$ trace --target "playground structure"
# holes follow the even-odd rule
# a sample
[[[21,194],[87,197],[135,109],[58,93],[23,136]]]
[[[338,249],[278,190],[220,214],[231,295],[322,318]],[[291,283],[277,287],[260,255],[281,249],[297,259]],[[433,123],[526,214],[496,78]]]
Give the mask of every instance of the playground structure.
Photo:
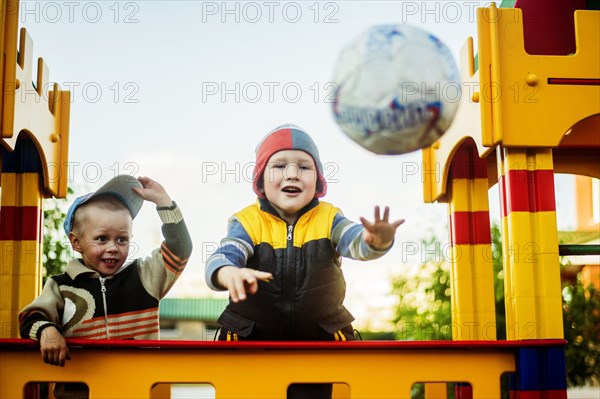
[[[64,198],[67,192],[67,172],[70,101],[70,92],[58,90],[58,84],[48,85],[49,70],[42,58],[37,61],[37,75],[33,80],[33,42],[24,28],[18,30],[18,1],[3,1],[0,11],[1,52],[0,71],[2,78],[0,112],[1,159],[0,176],[0,249],[1,254],[0,287],[0,338],[17,337],[16,316],[20,307],[29,301],[41,291],[42,275],[42,255],[43,199],[51,197]]]
[[[566,386],[559,257],[554,188],[554,172],[600,177],[600,11],[574,9],[577,1],[569,2],[574,24],[571,37],[548,49],[545,38],[526,42],[523,14],[528,2],[522,2],[523,9],[490,7],[477,9],[478,39],[477,59],[472,39],[468,39],[459,56],[463,93],[454,124],[437,143],[423,151],[424,201],[449,203],[450,239],[452,246],[452,342],[251,343],[247,342],[103,341],[71,340],[72,359],[64,369],[44,365],[34,342],[17,339],[17,313],[41,291],[42,199],[53,196],[63,198],[66,194],[68,150],[69,94],[56,86],[45,96],[49,72],[40,59],[35,83],[32,79],[32,42],[23,28],[18,32],[18,0],[2,2],[1,38],[2,72],[0,203],[0,398],[35,397],[35,385],[40,382],[77,381],[88,383],[91,398],[169,398],[171,383],[202,383],[214,385],[217,398],[283,398],[288,384],[307,382],[334,382],[336,398],[409,398],[412,383],[426,383],[426,397],[445,397],[445,382],[460,382],[455,391],[458,398],[500,398],[500,375],[512,372],[510,391],[513,398],[566,398]],[[488,188],[497,183],[500,192],[504,262],[507,341],[496,341]],[[230,372],[232,366],[244,373]]]

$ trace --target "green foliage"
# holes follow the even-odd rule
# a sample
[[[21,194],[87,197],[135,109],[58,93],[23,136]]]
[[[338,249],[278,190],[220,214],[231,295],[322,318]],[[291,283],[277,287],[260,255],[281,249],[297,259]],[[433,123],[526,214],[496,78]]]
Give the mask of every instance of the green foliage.
[[[44,271],[44,283],[49,276],[64,272],[66,266],[71,256],[71,247],[67,237],[65,235],[63,228],[63,223],[69,203],[69,199],[57,199],[54,198],[45,200],[44,205],[43,251],[42,256]],[[74,193],[69,187],[68,194]]]
[[[567,282],[563,284],[563,316],[564,334],[569,343],[566,349],[567,382],[569,386],[581,386],[594,381],[600,381],[600,292],[591,285],[585,289],[579,280],[575,282]]]
[[[395,312],[396,340],[443,340],[452,339],[450,296],[450,259],[444,259],[440,249],[423,263],[419,267],[414,275],[398,277],[394,280],[392,293],[399,296],[400,300]],[[563,315],[565,339],[569,341],[566,351],[567,380],[568,386],[579,386],[596,381],[600,381],[600,292],[592,287],[584,288],[580,281],[563,283]],[[494,281],[494,293],[496,313],[497,339],[506,339],[504,292],[504,280],[502,264],[502,247],[500,227],[494,224],[491,229],[492,242],[491,253]],[[430,252],[431,248],[440,248],[437,238],[433,237],[427,241],[423,241],[422,245]]]
[[[505,306],[504,299],[504,277],[502,255],[502,248],[501,233],[499,225],[495,224],[491,227],[492,251],[493,274],[494,278],[494,292],[496,321],[496,338],[499,340],[506,340],[506,335]]]
[[[420,265],[415,276],[397,278],[393,282],[393,293],[401,298],[394,321],[397,327],[396,338],[400,340],[447,340],[452,339],[450,272],[450,261],[447,252],[443,253],[438,241],[434,236],[420,244],[430,252],[431,247],[436,249],[424,263]],[[505,328],[504,286],[502,260],[501,232],[498,226],[494,225],[491,231],[492,239],[491,256],[494,279],[494,295],[495,299],[497,339],[505,339],[506,335]]]
[[[422,241],[421,246],[428,248],[435,248],[435,253],[431,253],[428,259],[419,268],[414,276],[398,278],[393,281],[392,292],[401,298],[395,313],[394,322],[397,326],[396,339],[403,340],[448,340],[452,338],[451,333],[450,290],[449,265],[443,258],[440,246],[432,237],[429,241]]]

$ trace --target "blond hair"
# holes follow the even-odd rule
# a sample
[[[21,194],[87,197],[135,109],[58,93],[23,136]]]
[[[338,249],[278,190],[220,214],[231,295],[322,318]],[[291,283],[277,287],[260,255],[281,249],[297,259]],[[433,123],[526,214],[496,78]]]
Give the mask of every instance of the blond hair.
[[[108,194],[104,194],[93,198],[78,207],[74,214],[72,231],[76,234],[80,234],[84,228],[87,220],[92,215],[91,210],[115,212],[119,212],[126,211],[130,218],[131,216],[130,211],[123,202],[113,195]]]

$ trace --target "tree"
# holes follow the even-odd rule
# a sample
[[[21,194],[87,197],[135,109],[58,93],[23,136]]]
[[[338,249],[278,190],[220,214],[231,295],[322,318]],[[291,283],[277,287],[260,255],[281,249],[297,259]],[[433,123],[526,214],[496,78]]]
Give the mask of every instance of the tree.
[[[394,279],[392,292],[400,297],[399,303],[394,321],[397,327],[396,338],[402,340],[452,339],[451,316],[451,310],[450,267],[449,260],[443,257],[442,248],[435,236],[421,242],[423,247],[436,249],[419,268],[416,276],[408,278],[404,276]],[[501,234],[498,226],[494,225],[491,230],[492,240],[492,263],[494,278],[494,293],[496,313],[496,321],[497,339],[505,339],[505,318],[502,255]]]
[[[397,327],[396,339],[403,340],[451,340],[451,319],[449,265],[443,258],[436,239],[433,237],[421,242],[422,247],[431,248],[436,248],[435,253],[428,251],[428,257],[425,263],[421,264],[415,276],[396,278],[392,283],[392,292],[400,298],[399,304],[396,310],[394,322]]]
[[[400,277],[393,281],[393,293],[400,297],[394,320],[397,326],[396,339],[411,340],[451,339],[451,328],[447,327],[451,323],[450,300],[450,280],[448,263],[440,254],[436,254],[421,265],[416,276]],[[600,381],[600,291],[592,286],[586,287],[578,280],[562,282],[564,337],[569,343],[566,348],[567,386],[579,386],[596,381]],[[501,234],[498,225],[493,225],[491,230],[497,333],[497,339],[506,339]],[[422,243],[428,247],[441,247],[433,245],[437,240],[433,237]]]
[[[600,292],[592,286],[584,287],[578,278],[575,282],[569,281],[563,284],[563,322],[565,338],[569,343],[565,351],[567,372],[567,382],[569,386],[581,386],[595,381],[596,383],[600,381]]]
[[[44,219],[43,242],[42,259],[44,271],[44,283],[49,276],[64,272],[66,265],[71,257],[71,247],[67,237],[65,235],[63,228],[63,222],[65,218],[68,207],[69,200],[52,198],[45,200],[44,209]],[[72,189],[68,187],[68,195],[73,193]]]

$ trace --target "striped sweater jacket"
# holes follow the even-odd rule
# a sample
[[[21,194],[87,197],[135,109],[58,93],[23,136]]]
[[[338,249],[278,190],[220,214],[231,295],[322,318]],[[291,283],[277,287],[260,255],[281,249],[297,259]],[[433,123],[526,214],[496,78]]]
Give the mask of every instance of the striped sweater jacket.
[[[162,222],[162,231],[165,239],[160,248],[156,249],[147,257],[137,259],[123,265],[119,271],[113,275],[104,277],[84,264],[81,259],[74,259],[68,263],[65,273],[53,276],[47,280],[42,292],[35,300],[20,312],[19,321],[21,337],[39,340],[42,329],[52,325],[58,328],[64,336],[91,339],[159,339],[159,302],[174,284],[186,265],[192,249],[191,240],[179,207],[157,209]]]

